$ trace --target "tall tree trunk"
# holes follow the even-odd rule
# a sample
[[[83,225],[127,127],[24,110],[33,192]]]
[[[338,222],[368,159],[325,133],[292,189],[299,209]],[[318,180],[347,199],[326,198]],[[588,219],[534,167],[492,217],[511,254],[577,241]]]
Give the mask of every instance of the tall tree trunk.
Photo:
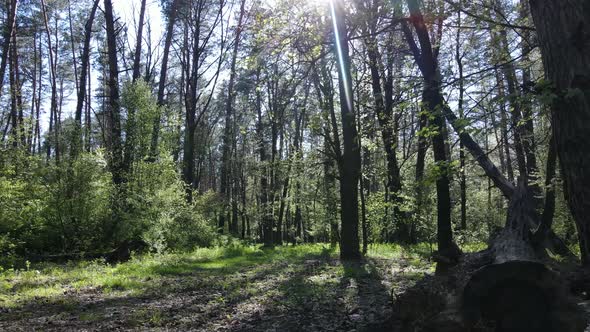
[[[141,60],[142,46],[143,30],[145,14],[146,4],[146,0],[141,0],[141,4],[139,16],[139,20],[137,30],[135,51],[134,56],[133,69],[132,80],[135,82],[141,75]]]
[[[82,136],[82,115],[85,99],[86,101],[86,93],[90,60],[90,47],[92,28],[98,5],[100,0],[95,0],[92,7],[87,21],[85,25],[84,43],[81,58],[81,68],[78,86],[76,110],[75,111],[75,127],[72,144],[72,149],[71,153],[72,157],[74,159],[81,150],[83,137]]]
[[[457,29],[455,43],[456,43],[455,54],[455,60],[457,64],[459,76],[459,95],[458,102],[459,116],[462,120],[464,117],[464,94],[465,90],[464,86],[463,65],[463,56],[461,53],[461,34],[462,30],[461,27],[462,23],[461,18],[461,11],[457,11]],[[467,229],[467,211],[466,180],[465,148],[461,140],[460,143],[459,157],[460,163],[460,223],[462,231]],[[458,4],[462,6],[462,1]]]
[[[40,154],[41,152],[41,140],[40,117],[41,101],[42,97],[43,75],[43,66],[42,62],[43,60],[42,37],[43,36],[39,35],[38,50],[38,62],[39,60],[38,67],[38,85],[36,102],[35,109],[36,116],[35,127],[35,132],[34,134],[36,138],[37,148],[37,153]]]
[[[194,155],[195,149],[195,131],[198,124],[196,117],[198,96],[197,95],[198,73],[200,54],[200,20],[201,8],[197,8],[197,23],[196,31],[193,32],[192,51],[187,58],[191,60],[190,72],[187,73],[186,78],[187,93],[185,97],[186,101],[186,112],[185,135],[184,146],[183,169],[183,174],[187,192],[187,201],[192,202],[193,189],[195,188],[195,159]]]
[[[508,45],[507,34],[506,30],[502,29],[498,34],[500,50],[501,53],[500,60],[504,62],[502,70],[506,84],[510,106],[512,124],[514,136],[514,145],[519,171],[519,175],[525,179],[527,176],[527,171],[525,154],[523,144],[522,109],[522,104],[520,91],[518,89],[518,83],[514,64],[510,60],[510,53]]]
[[[137,129],[136,114],[136,108],[132,106],[133,107],[127,107],[127,118],[125,124],[125,140],[123,149],[122,170],[127,178],[131,175],[132,168],[135,157]],[[146,0],[142,0],[141,4],[139,21],[136,39],[136,45],[135,49],[133,67],[132,82],[136,83],[141,76],[141,59],[142,47],[143,29],[145,13]]]
[[[263,118],[262,111],[262,97],[261,92],[257,90],[256,93],[256,102],[257,118],[256,131],[258,142],[258,150],[261,167],[260,186],[260,208],[262,215],[261,229],[262,233],[262,239],[265,246],[269,247],[273,246],[273,227],[272,212],[269,208],[268,195],[269,190],[268,175],[268,167],[266,164],[268,161],[268,157],[266,149],[266,143],[265,139]],[[260,84],[260,67],[257,70],[257,84]]]
[[[28,149],[30,154],[35,154],[35,128],[38,118],[36,115],[35,109],[37,94],[37,69],[39,56],[37,46],[37,34],[35,31],[33,34],[33,68],[31,72],[32,80],[31,102],[30,115],[30,126],[27,139],[29,147]]]
[[[365,29],[364,34],[368,36],[365,39],[365,43],[368,60],[368,64],[370,71],[372,91],[375,105],[375,113],[377,117],[386,154],[388,186],[390,197],[389,201],[393,203],[393,225],[396,225],[398,230],[403,230],[399,237],[404,242],[409,242],[410,231],[408,230],[399,208],[400,203],[401,180],[399,167],[396,154],[397,152],[397,130],[394,130],[395,125],[393,115],[393,77],[385,77],[385,68],[383,68],[383,63],[376,36],[378,32],[377,25],[378,14],[376,6],[365,7],[363,9],[369,17],[368,22],[368,28]],[[393,61],[388,60],[387,72],[392,76],[393,66]],[[384,89],[382,89],[382,81],[384,84]],[[390,57],[394,56],[390,53]]]
[[[74,78],[76,90],[80,89],[79,88],[78,75],[77,66],[76,49],[74,41],[73,23],[72,18],[71,4],[71,0],[68,0],[68,17],[69,23],[70,41],[70,45],[72,53],[72,58],[74,74]]]
[[[91,148],[92,121],[92,112],[91,108],[92,102],[92,90],[91,81],[92,83],[91,74],[91,69],[90,62],[88,62],[87,69],[88,83],[87,92],[85,97],[86,99],[85,122],[85,142],[86,140],[85,146],[86,152],[90,152]]]
[[[590,2],[583,0],[561,1],[557,0],[533,1],[529,2],[539,41],[546,77],[551,83],[555,97],[552,101],[552,127],[564,182],[564,192],[577,227],[582,263],[586,266],[590,265],[590,224],[587,219],[590,214],[590,133],[588,129],[590,122]]]
[[[530,60],[529,55],[531,51],[531,44],[532,40],[530,30],[525,29],[521,33],[521,45],[522,83],[523,89],[521,95],[521,104],[523,120],[523,130],[522,135],[523,147],[526,158],[526,164],[528,181],[531,186],[534,195],[541,195],[541,188],[536,184],[538,168],[535,151],[536,147],[534,132],[534,118],[531,99],[527,90],[534,84],[531,80]],[[520,0],[519,14],[521,21],[525,21],[529,16],[529,8],[527,0]],[[541,198],[535,197],[536,205],[540,205],[542,202]]]
[[[154,122],[151,141],[150,152],[152,159],[155,159],[157,155],[162,107],[164,106],[164,96],[166,84],[170,49],[174,32],[174,28],[177,16],[178,7],[181,1],[182,0],[174,0],[171,5],[169,13],[162,59],[162,64],[160,70],[160,76],[158,84],[157,103],[160,107],[157,112]]]
[[[554,182],[556,174],[556,164],[557,154],[554,137],[552,136],[549,143],[546,168],[545,191],[545,201],[543,213],[541,217],[541,222],[537,231],[541,234],[549,231],[552,227],[555,210],[555,187]]]
[[[338,211],[335,192],[336,178],[334,160],[331,156],[327,155],[323,159],[324,167],[324,195],[326,208],[325,217],[326,222],[330,225],[330,241],[331,247],[335,247],[338,243],[340,238],[339,234],[338,223],[336,217]],[[327,129],[324,138],[324,147],[325,151],[329,151],[330,148],[328,140],[328,131]]]
[[[110,166],[115,186],[123,183],[125,175],[123,173],[123,162],[121,132],[119,83],[118,74],[119,75],[117,53],[117,39],[114,20],[112,3],[111,0],[104,0],[104,10],[107,39],[108,59],[109,75],[108,79],[109,93],[108,126],[109,132],[106,134],[110,137],[108,146]]]
[[[223,202],[223,210],[226,210],[230,203],[231,197],[231,190],[229,190],[229,185],[232,180],[231,167],[232,161],[230,157],[232,153],[231,150],[232,137],[236,133],[232,133],[234,112],[234,106],[235,96],[234,89],[236,74],[236,64],[237,60],[243,21],[245,10],[245,0],[241,0],[235,38],[233,46],[230,68],[230,75],[227,90],[227,98],[225,108],[225,117],[222,152],[222,161],[220,179],[220,192]],[[237,230],[232,227],[232,235],[237,236]],[[221,212],[220,219],[225,219],[225,214]],[[226,221],[220,220],[218,224],[223,225]]]
[[[512,159],[510,151],[510,144],[508,134],[508,124],[504,99],[504,82],[500,75],[499,71],[496,69],[496,80],[498,87],[498,95],[500,102],[500,120],[502,140],[502,147],[505,154],[506,168],[508,179],[511,183],[514,183],[514,172],[512,163]]]
[[[345,21],[345,11],[343,3],[331,1],[332,22],[336,39],[336,53],[338,61],[339,88],[343,143],[342,165],[340,169],[341,219],[342,225],[341,233],[340,254],[341,259],[359,259],[361,255],[359,245],[359,236],[358,232],[359,220],[358,193],[358,185],[360,174],[360,147],[358,142],[353,99],[352,81],[347,33]]]
[[[17,73],[18,67],[16,63],[18,62],[16,49],[17,45],[15,45],[16,37],[15,39],[16,31],[16,26],[13,30],[13,34],[9,37],[12,41],[10,48],[9,78],[10,88],[10,124],[11,132],[10,136],[12,140],[12,146],[16,149],[19,145],[19,131],[20,129],[18,116],[19,110],[18,104],[17,100],[19,92],[19,88],[17,78]]]
[[[432,117],[432,123],[435,127],[437,133],[432,136],[434,159],[438,169],[436,182],[437,198],[437,232],[438,252],[441,257],[437,266],[437,272],[443,272],[449,263],[455,263],[460,253],[460,249],[454,244],[451,223],[451,204],[449,184],[449,166],[443,133],[443,129],[446,125],[444,112],[445,102],[441,92],[440,76],[437,58],[437,51],[433,48],[428,31],[418,4],[417,0],[407,0],[411,16],[411,22],[416,32],[420,47],[416,43],[408,25],[404,23],[403,27],[405,35],[411,50],[424,78],[423,103],[424,110]]]
[[[51,95],[50,118],[50,135],[53,128],[54,138],[56,161],[59,161],[58,135],[59,127],[57,119],[57,86],[56,69],[57,55],[53,52],[51,33],[49,28],[46,5],[44,0],[41,0],[42,9],[47,39],[48,47],[50,71],[51,83]],[[47,146],[47,157],[49,160],[50,154],[50,143]]]
[[[335,194],[335,189],[337,174],[336,166],[340,169],[342,162],[342,157],[341,148],[334,106],[334,94],[331,79],[327,73],[325,61],[320,60],[319,68],[313,71],[313,81],[319,103],[320,108],[323,112],[323,117],[325,124],[323,129],[325,153],[324,162],[324,174],[326,209],[326,219],[330,225],[330,243],[333,248],[340,242],[340,234],[337,216],[338,212],[337,202],[337,198]]]
[[[9,52],[11,45],[13,32],[15,28],[16,22],[16,17],[19,1],[20,0],[6,0],[7,16],[5,25],[3,28],[3,44],[1,57],[0,64],[0,94],[3,87],[6,69],[8,62]]]

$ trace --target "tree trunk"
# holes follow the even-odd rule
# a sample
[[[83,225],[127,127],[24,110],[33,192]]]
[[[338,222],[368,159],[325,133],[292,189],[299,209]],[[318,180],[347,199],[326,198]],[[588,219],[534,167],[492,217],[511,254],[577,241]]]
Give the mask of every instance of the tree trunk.
[[[545,201],[543,213],[541,218],[541,222],[537,231],[541,234],[544,234],[551,230],[555,209],[555,187],[554,182],[556,174],[556,164],[557,154],[554,137],[552,136],[549,143],[546,168],[545,191],[546,189],[545,197]]]
[[[498,70],[496,70],[496,80],[498,87],[498,95],[500,102],[500,118],[502,141],[502,147],[505,154],[506,169],[508,180],[512,183],[514,183],[514,172],[512,163],[512,159],[510,151],[510,144],[508,134],[508,127],[505,104],[504,99],[504,82],[502,79]]]
[[[585,266],[590,266],[590,225],[587,220],[590,213],[590,145],[590,89],[590,2],[583,0],[560,1],[556,0],[535,1],[529,1],[539,41],[545,70],[546,79],[550,81],[555,97],[552,101],[552,127],[564,182],[564,192],[577,227],[582,261]]]
[[[458,103],[459,115],[462,120],[464,117],[464,94],[465,90],[464,86],[463,65],[463,56],[461,53],[461,11],[457,11],[457,30],[456,37],[455,60],[457,64],[459,76],[459,94]],[[467,189],[466,186],[465,153],[463,144],[460,140],[460,148],[459,152],[460,168],[460,223],[462,230],[467,230],[467,200],[466,193]],[[462,1],[460,1],[459,5],[462,5]]]
[[[162,64],[160,70],[160,76],[158,84],[157,103],[160,107],[155,118],[152,133],[150,152],[151,158],[155,160],[157,156],[160,127],[162,108],[164,105],[164,96],[166,84],[170,49],[174,32],[174,27],[176,20],[178,7],[181,0],[174,0],[171,5],[169,14],[162,59]]]
[[[232,136],[236,133],[232,133],[234,110],[234,104],[235,96],[234,89],[236,73],[236,64],[240,41],[240,37],[242,30],[242,25],[245,9],[245,0],[241,0],[240,9],[232,53],[230,68],[230,75],[227,90],[227,98],[225,108],[225,119],[223,137],[220,183],[220,193],[223,204],[222,209],[226,210],[230,202],[231,191],[229,189],[229,184],[232,178],[231,169],[231,150]],[[220,219],[226,218],[221,212],[219,224],[221,225],[226,222]],[[233,235],[237,235],[234,230]]]
[[[436,182],[437,198],[437,228],[438,256],[437,272],[444,272],[448,266],[455,263],[461,253],[459,249],[453,241],[451,221],[451,204],[449,184],[449,166],[443,133],[445,122],[444,109],[446,105],[441,93],[440,76],[437,59],[437,52],[433,50],[429,34],[417,1],[413,0],[407,0],[411,16],[411,22],[418,37],[420,47],[419,49],[407,24],[403,24],[404,32],[411,50],[423,76],[424,81],[423,100],[424,113],[428,112],[432,119],[432,123],[435,127],[436,133],[432,137],[434,159],[437,166],[437,178]]]
[[[9,52],[11,45],[13,32],[15,28],[16,24],[16,15],[18,7],[19,1],[17,0],[6,0],[7,16],[5,25],[3,31],[3,42],[2,53],[0,63],[0,94],[3,87],[6,69],[8,62]]]
[[[84,44],[81,59],[81,68],[78,86],[77,101],[75,113],[75,128],[72,143],[72,149],[71,154],[72,158],[75,158],[82,148],[82,133],[81,129],[82,125],[82,114],[84,103],[86,99],[86,93],[88,76],[88,72],[90,60],[90,45],[92,29],[93,24],[98,5],[100,0],[95,0],[92,7],[91,11],[85,26]]]
[[[269,211],[268,196],[269,187],[268,182],[268,172],[266,163],[268,162],[268,158],[266,148],[266,142],[264,138],[264,126],[262,114],[262,97],[261,92],[257,90],[256,93],[256,109],[258,117],[256,127],[256,133],[258,141],[258,150],[261,167],[260,186],[260,210],[262,214],[261,227],[263,244],[267,247],[273,247],[273,238],[272,211]],[[258,85],[260,82],[260,68],[258,68],[256,73],[257,83]]]
[[[498,331],[583,331],[586,326],[584,314],[568,297],[561,278],[544,264],[533,244],[530,234],[530,225],[537,224],[532,219],[537,217],[530,191],[522,181],[512,196],[505,227],[496,237],[486,253],[486,265],[476,270],[470,277],[462,292],[461,310],[468,329],[478,323],[482,318],[494,322]]]
[[[333,26],[336,38],[336,53],[338,60],[339,89],[341,113],[343,144],[342,164],[340,173],[341,219],[342,223],[340,253],[341,259],[359,259],[361,255],[359,245],[358,228],[359,224],[358,195],[358,184],[360,173],[360,148],[358,142],[354,108],[353,106],[352,87],[349,51],[345,21],[345,15],[343,3],[330,1]]]
[[[115,28],[112,4],[111,0],[104,0],[104,10],[107,40],[109,76],[108,79],[109,93],[108,126],[109,132],[106,134],[111,138],[107,141],[111,142],[107,146],[110,156],[109,161],[114,183],[116,186],[124,182],[123,163],[121,132],[119,83],[118,76],[119,72],[118,68],[117,49],[117,38]]]
[[[141,73],[140,68],[141,70],[141,60],[142,46],[143,30],[145,13],[146,5],[146,0],[141,0],[141,4],[139,16],[139,20],[137,30],[135,51],[134,55],[133,70],[132,78],[134,82],[140,77]]]

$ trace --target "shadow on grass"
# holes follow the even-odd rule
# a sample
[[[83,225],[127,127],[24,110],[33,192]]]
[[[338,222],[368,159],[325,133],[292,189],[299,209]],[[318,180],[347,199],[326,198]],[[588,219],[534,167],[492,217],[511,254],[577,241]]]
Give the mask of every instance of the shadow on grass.
[[[192,253],[160,256],[156,258],[144,257],[113,268],[114,277],[110,279],[109,291],[102,288],[80,288],[48,298],[31,298],[5,314],[0,307],[0,330],[9,330],[18,328],[46,330],[67,330],[94,329],[107,330],[133,328],[141,329],[164,328],[171,330],[288,331],[323,331],[327,330],[386,331],[393,330],[388,320],[391,315],[391,287],[383,282],[392,264],[410,264],[404,259],[367,258],[358,262],[341,262],[334,251],[326,246],[288,246],[265,249],[253,247],[239,247],[219,248],[212,254]],[[400,273],[393,280],[410,283],[410,275]]]
[[[265,331],[274,329],[282,331],[345,331],[349,330],[364,331],[391,331],[389,320],[391,309],[389,295],[390,291],[381,281],[382,276],[380,270],[371,258],[356,262],[342,262],[329,256],[324,256],[319,260],[308,260],[302,264],[289,270],[288,277],[277,284],[277,294],[258,311],[240,318],[243,325],[235,327],[234,331]],[[262,314],[266,319],[258,319]]]
[[[307,260],[327,260],[332,253],[329,249],[282,248],[255,250],[239,248],[225,248],[214,257],[200,257],[196,255],[172,255],[160,261],[152,261],[146,266],[140,266],[136,263],[123,264],[114,268],[118,278],[112,278],[102,284],[115,292],[105,292],[103,288],[74,290],[45,298],[32,298],[9,310],[0,310],[0,329],[9,329],[16,326],[45,329],[49,326],[60,329],[74,329],[91,327],[98,323],[105,329],[125,327],[151,327],[166,326],[182,328],[198,328],[212,321],[222,321],[242,303],[252,297],[261,296],[275,288],[274,282],[291,266],[304,266]]]

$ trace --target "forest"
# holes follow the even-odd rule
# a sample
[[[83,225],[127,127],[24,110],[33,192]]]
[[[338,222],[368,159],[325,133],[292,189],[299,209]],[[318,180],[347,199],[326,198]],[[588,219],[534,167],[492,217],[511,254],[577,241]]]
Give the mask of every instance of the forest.
[[[590,0],[5,0],[0,5],[0,331],[123,330],[236,331],[586,331],[590,324]]]

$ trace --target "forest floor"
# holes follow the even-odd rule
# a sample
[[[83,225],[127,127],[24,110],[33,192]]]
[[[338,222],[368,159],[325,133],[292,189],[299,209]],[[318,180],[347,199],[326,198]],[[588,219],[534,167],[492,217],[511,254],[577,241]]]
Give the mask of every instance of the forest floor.
[[[249,331],[368,331],[389,330],[393,297],[410,287],[426,273],[433,273],[434,264],[428,260],[430,249],[427,245],[405,248],[391,245],[376,245],[370,247],[367,257],[360,263],[340,262],[336,251],[325,245],[284,246],[263,250],[256,246],[234,246],[227,248],[200,249],[189,253],[138,256],[128,262],[112,266],[99,261],[52,265],[31,266],[24,270],[8,270],[0,272],[0,331],[59,330],[138,330]]]

